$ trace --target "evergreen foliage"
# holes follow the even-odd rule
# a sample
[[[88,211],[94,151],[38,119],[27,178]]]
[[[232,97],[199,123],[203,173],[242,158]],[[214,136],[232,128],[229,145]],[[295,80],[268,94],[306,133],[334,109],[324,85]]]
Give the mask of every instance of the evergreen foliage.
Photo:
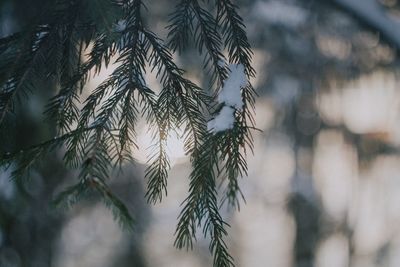
[[[58,89],[56,95],[50,99],[45,112],[50,123],[56,123],[57,137],[13,154],[4,151],[0,159],[0,165],[13,168],[12,177],[20,180],[40,159],[59,148],[65,148],[64,161],[68,167],[79,170],[78,182],[57,196],[53,203],[69,207],[90,193],[97,193],[112,210],[114,215],[121,225],[129,228],[133,227],[133,219],[124,205],[110,190],[107,185],[112,170],[125,162],[134,162],[134,156],[131,150],[135,145],[137,119],[142,115],[153,128],[154,144],[146,173],[148,203],[159,203],[167,192],[168,172],[170,165],[166,149],[167,138],[170,132],[178,128],[184,128],[183,136],[186,154],[190,155],[192,167],[188,197],[184,200],[177,227],[175,244],[176,248],[191,248],[196,238],[196,231],[200,226],[204,235],[211,238],[210,249],[214,256],[214,266],[234,266],[233,259],[229,254],[224,239],[227,225],[218,210],[225,199],[231,206],[238,206],[241,195],[237,178],[247,175],[246,151],[253,148],[251,131],[254,127],[253,116],[255,91],[249,82],[241,89],[243,108],[234,112],[235,121],[232,129],[213,133],[207,130],[207,118],[217,115],[224,104],[215,104],[214,99],[229,73],[228,64],[243,64],[248,80],[256,74],[251,65],[251,50],[245,32],[245,27],[235,5],[229,0],[210,1],[180,0],[170,17],[168,29],[168,44],[164,42],[143,23],[141,12],[146,9],[142,0],[97,0],[85,1],[57,0],[44,8],[43,16],[22,31],[0,40],[0,123],[13,112],[14,105],[36,91],[42,80],[53,80]],[[204,56],[204,70],[210,74],[214,96],[185,77],[183,69],[179,68],[173,60],[172,53],[181,52],[189,42],[192,37],[200,54]],[[85,85],[92,75],[96,75],[110,64],[115,57],[117,68],[80,104]],[[150,65],[163,87],[158,95],[145,84],[146,65]],[[225,189],[221,204],[218,195],[217,188],[220,183]],[[82,53],[91,47],[88,55]]]

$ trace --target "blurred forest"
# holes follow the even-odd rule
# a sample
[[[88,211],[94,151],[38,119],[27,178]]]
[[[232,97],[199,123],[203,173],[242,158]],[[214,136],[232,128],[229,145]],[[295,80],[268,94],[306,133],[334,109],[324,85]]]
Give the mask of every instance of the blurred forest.
[[[241,179],[241,187],[246,199],[239,212],[222,207],[222,213],[231,225],[228,243],[237,266],[310,267],[345,267],[400,266],[400,115],[399,64],[397,53],[400,48],[400,1],[394,0],[237,0],[253,49],[253,63],[258,73],[253,83],[259,95],[256,105],[256,123],[263,132],[255,132],[255,152],[248,156],[249,176]],[[150,143],[145,130],[139,136],[138,164],[125,167],[123,174],[112,182],[112,188],[128,206],[138,223],[133,234],[122,231],[108,210],[95,199],[84,200],[69,211],[53,209],[49,204],[57,192],[74,182],[76,175],[63,166],[62,155],[51,155],[32,172],[27,182],[10,181],[8,171],[0,172],[0,267],[106,267],[111,266],[160,267],[167,266],[184,267],[211,266],[212,260],[208,252],[208,242],[200,237],[193,251],[178,251],[173,247],[175,223],[188,188],[187,174],[190,169],[189,159],[182,154],[183,145],[178,139],[170,140],[174,164],[170,174],[168,197],[160,204],[153,206],[147,204],[144,197],[145,148]],[[2,151],[19,150],[55,135],[53,126],[43,122],[43,109],[49,97],[55,94],[55,87],[45,81],[42,87],[19,106],[1,129],[0,147]],[[0,38],[9,35],[28,25],[33,18],[40,15],[41,7],[52,0],[0,0]],[[174,0],[147,1],[148,13],[145,17],[150,28],[165,39],[168,16],[175,4]],[[207,88],[208,82],[201,69],[196,51],[190,47],[181,55],[175,55],[178,61],[198,83]],[[91,80],[88,86],[98,84],[107,74],[107,69],[103,75]],[[155,78],[148,76],[150,87]]]

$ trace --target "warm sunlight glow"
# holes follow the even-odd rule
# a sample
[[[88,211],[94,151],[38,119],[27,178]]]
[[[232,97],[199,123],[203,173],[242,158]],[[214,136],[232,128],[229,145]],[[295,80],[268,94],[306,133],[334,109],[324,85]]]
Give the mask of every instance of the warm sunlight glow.
[[[148,125],[143,125],[138,127],[139,128],[136,139],[138,147],[133,149],[133,153],[134,157],[139,163],[146,164],[148,163],[149,156],[153,153],[154,145],[156,145],[156,140],[153,140],[152,132],[149,129]],[[185,162],[188,157],[185,154],[184,146],[184,142],[182,138],[181,139],[182,132],[181,128],[170,133],[167,140],[167,152],[170,162],[172,168],[176,164]]]

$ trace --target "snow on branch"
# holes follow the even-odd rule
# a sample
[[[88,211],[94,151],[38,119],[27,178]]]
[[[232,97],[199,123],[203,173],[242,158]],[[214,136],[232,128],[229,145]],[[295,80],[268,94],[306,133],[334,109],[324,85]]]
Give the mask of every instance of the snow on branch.
[[[235,121],[235,117],[234,116],[235,110],[241,110],[243,106],[243,102],[241,94],[241,89],[246,86],[248,82],[244,67],[242,64],[232,64],[228,66],[230,71],[227,79],[226,79],[218,97],[218,102],[224,105],[220,112],[215,118],[208,122],[208,130],[214,132],[219,132],[227,130],[232,129]]]

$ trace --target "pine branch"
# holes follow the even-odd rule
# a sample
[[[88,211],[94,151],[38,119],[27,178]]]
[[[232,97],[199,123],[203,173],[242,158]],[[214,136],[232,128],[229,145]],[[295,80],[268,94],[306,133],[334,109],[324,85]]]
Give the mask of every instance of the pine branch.
[[[163,88],[159,96],[158,103],[161,116],[161,122],[162,136],[160,139],[165,143],[167,137],[172,124],[179,128],[181,125],[186,124],[185,131],[185,149],[188,153],[192,153],[196,150],[197,151],[200,144],[198,135],[203,134],[205,122],[201,108],[208,104],[208,99],[201,89],[191,82],[181,76],[183,71],[177,67],[172,60],[172,56],[164,45],[162,45],[162,41],[157,38],[149,31],[143,30],[144,35],[149,44],[152,48],[149,59],[153,69],[157,68],[156,76],[160,78]],[[166,189],[166,181],[167,173],[162,171],[166,169],[160,169],[155,165],[151,165],[146,174],[151,177],[148,188],[158,188],[158,190],[151,190],[147,194],[154,203],[157,200],[161,201],[161,189]],[[159,166],[165,165],[169,167],[168,161],[164,156],[165,152],[160,143],[159,150]],[[163,179],[155,179],[158,177]]]
[[[194,15],[191,8],[190,9],[191,0],[182,0],[175,8],[174,12],[170,16],[169,23],[170,23],[167,27],[168,31],[169,47],[174,51],[178,50],[180,52],[183,50],[189,41],[190,36],[193,34],[193,23]]]
[[[117,165],[121,166],[123,162],[128,161],[133,162],[134,160],[131,151],[131,147],[137,147],[135,140],[136,134],[135,127],[136,129],[137,115],[139,112],[137,108],[138,104],[136,101],[132,89],[127,94],[124,101],[121,105],[121,114],[120,119],[118,123],[119,133],[119,139],[120,153],[118,156]]]
[[[6,49],[5,54],[1,55],[0,60],[0,85],[0,126],[5,118],[6,113],[12,110],[12,101],[24,86],[29,87],[30,84],[25,81],[33,79],[34,69],[34,64],[40,57],[38,46],[43,40],[38,37],[42,32],[42,28],[40,26],[36,31],[27,33],[23,38],[19,39],[15,46],[9,49]],[[32,37],[33,41],[30,41]]]
[[[233,4],[230,0],[219,0],[215,1],[217,6],[217,24],[221,26],[222,34],[225,40],[225,46],[228,48],[229,62],[238,64],[242,64],[245,68],[246,75],[252,78],[255,74],[255,71],[251,64],[252,51],[245,31],[245,26],[242,19],[237,12],[237,6]]]
[[[76,130],[66,134],[54,138],[20,151],[19,152],[9,153],[9,152],[5,154],[0,157],[0,166],[13,167],[14,169],[11,175],[14,179],[18,179],[25,175],[34,164],[46,155],[58,148],[62,146],[64,143],[74,139],[75,135],[82,132],[86,133],[91,131],[95,129],[95,127],[89,127],[82,129]],[[16,163],[15,167],[11,166]]]
[[[0,39],[0,55],[6,51],[6,50],[15,45],[16,45],[18,40],[20,40],[21,36],[21,33],[18,32],[8,36],[1,38]]]
[[[62,27],[62,25],[66,25],[65,20],[69,21],[71,12],[76,8],[76,3],[71,2],[65,3],[62,1],[55,1],[52,8],[49,13],[50,20],[45,24],[40,24],[32,26],[26,32],[17,34],[12,37],[7,38],[6,40],[14,39],[20,43],[15,45],[17,49],[6,49],[6,58],[13,61],[12,67],[7,70],[1,71],[5,76],[3,82],[0,78],[0,84],[2,84],[0,95],[0,125],[6,114],[12,107],[12,101],[18,95],[23,88],[26,92],[30,89],[35,89],[35,80],[45,80],[44,73],[39,70],[50,70],[51,73],[58,69],[59,63],[57,55],[53,57],[48,57],[51,51],[44,50],[46,44],[55,51],[59,53],[59,31]],[[57,62],[50,62],[51,59],[55,59]]]
[[[197,0],[182,0],[178,5],[176,11],[171,15],[170,24],[168,27],[171,31],[169,33],[170,43],[173,50],[180,49],[184,47],[179,45],[181,42],[186,41],[190,33],[192,33],[192,21],[195,17],[196,23],[193,34],[195,38],[195,42],[201,55],[204,49],[207,52],[204,56],[204,68],[209,68],[211,75],[211,84],[217,84],[217,87],[221,86],[223,80],[226,78],[227,72],[222,63],[226,61],[220,50],[221,45],[222,45],[220,36],[216,28],[217,22],[208,11],[201,7]],[[181,26],[177,24],[182,22]]]
[[[92,192],[97,192],[105,204],[112,212],[115,220],[117,220],[123,229],[130,231],[134,228],[135,221],[130,214],[127,208],[111,191],[107,186],[97,179],[92,178],[88,179],[84,179],[80,181],[76,184],[67,188],[56,196],[53,200],[52,203],[54,207],[68,209],[86,197]]]
[[[242,90],[242,96],[243,106],[241,111],[235,112],[235,124],[234,129],[225,133],[227,142],[221,142],[221,151],[226,163],[225,168],[228,180],[226,192],[226,198],[229,204],[239,206],[238,193],[243,196],[238,185],[237,177],[247,175],[247,165],[243,156],[247,149],[253,150],[253,141],[250,129],[254,128],[255,123],[253,116],[256,92],[249,82]],[[222,34],[225,40],[225,44],[228,50],[229,60],[232,63],[241,64],[244,68],[245,73],[249,79],[255,76],[255,71],[251,65],[252,51],[245,32],[245,26],[242,19],[236,11],[237,7],[229,0],[222,0],[220,1],[215,1],[217,6],[217,22],[221,27]]]
[[[93,48],[89,54],[89,59],[82,65],[78,60],[78,66],[76,69],[75,73],[62,83],[62,88],[58,94],[51,99],[47,106],[46,113],[49,119],[56,121],[57,125],[60,132],[67,132],[71,130],[70,127],[73,123],[77,121],[79,117],[79,111],[76,104],[79,100],[79,94],[82,92],[83,86],[88,80],[90,72],[93,72],[93,75],[100,73],[103,65],[108,66],[112,57],[116,54],[116,43],[120,37],[120,35],[108,35],[103,33],[98,36],[94,42]],[[83,41],[79,41],[79,46],[81,49]],[[78,52],[80,57],[81,53],[82,52]]]
[[[102,199],[105,204],[112,212],[115,220],[117,220],[123,229],[128,229],[126,230],[132,231],[134,227],[135,223],[135,221],[131,215],[130,214],[127,208],[119,198],[118,198],[109,190],[107,186],[101,183],[95,183],[96,190],[101,194],[102,198]]]
[[[0,157],[0,166],[15,166],[13,177],[21,177],[41,158],[60,146],[66,146],[64,160],[67,166],[80,170],[78,184],[68,188],[57,197],[54,202],[71,206],[89,193],[96,192],[112,211],[116,220],[130,229],[133,220],[124,204],[112,194],[107,184],[112,168],[134,159],[131,150],[136,144],[135,138],[138,116],[143,115],[152,129],[153,149],[146,172],[147,184],[146,199],[152,203],[160,202],[167,193],[168,172],[170,167],[166,146],[169,133],[183,127],[184,150],[190,157],[192,168],[190,179],[189,195],[185,200],[176,231],[175,246],[179,248],[191,248],[196,238],[197,227],[202,227],[204,235],[211,237],[210,250],[214,257],[214,267],[233,266],[233,260],[224,241],[227,225],[219,213],[217,183],[227,181],[224,198],[232,205],[239,205],[238,177],[247,175],[246,150],[253,149],[251,130],[255,127],[253,118],[255,91],[249,82],[240,89],[243,107],[230,106],[234,115],[234,122],[231,128],[216,133],[207,131],[206,116],[217,114],[226,103],[217,106],[216,112],[212,112],[212,99],[205,91],[184,76],[184,71],[175,64],[171,52],[182,51],[192,35],[199,51],[204,57],[203,68],[211,73],[211,84],[221,89],[228,78],[228,70],[222,50],[227,48],[229,63],[242,64],[248,80],[255,75],[251,62],[251,52],[242,21],[236,10],[236,6],[228,0],[216,1],[217,19],[198,0],[181,0],[171,16],[168,35],[170,48],[150,30],[146,28],[142,20],[141,9],[145,7],[141,0],[95,1],[79,1],[57,0],[41,24],[34,26],[28,35],[18,34],[0,40],[0,124],[15,98],[26,89],[36,90],[36,84],[52,76],[61,90],[48,102],[46,115],[56,123],[59,137],[29,148],[24,151]],[[77,106],[90,75],[97,75],[104,67],[108,67],[112,60],[115,67],[114,71],[97,87],[87,97],[80,110]],[[146,85],[145,76],[147,64],[160,82],[163,88],[158,96]],[[81,55],[90,43],[94,45],[86,59]]]
[[[195,30],[195,34],[196,42],[201,55],[204,48],[208,51],[204,58],[204,66],[210,66],[211,72],[211,84],[217,83],[217,87],[222,85],[223,81],[227,76],[227,71],[224,66],[221,62],[225,62],[225,58],[220,51],[221,43],[221,39],[218,32],[216,28],[217,23],[211,14],[200,6],[197,0],[191,0],[191,5],[194,13],[197,20],[197,24]]]
[[[242,139],[245,135],[245,133],[240,133],[245,129],[238,124],[232,128],[234,129],[219,134],[215,137],[219,140],[218,143],[220,147],[218,151],[221,151],[221,157],[224,162],[223,167],[221,175],[225,176],[228,181],[227,186],[225,190],[225,196],[223,199],[221,204],[227,200],[229,205],[234,206],[240,207],[239,194],[244,201],[245,201],[244,195],[243,195],[239,186],[238,179],[241,177],[247,176],[247,165],[246,160],[243,154],[243,147],[246,147]]]
[[[52,201],[52,204],[54,207],[68,209],[75,205],[77,203],[82,200],[88,192],[90,187],[87,180],[81,180],[77,184],[68,187],[57,195]]]
[[[195,148],[197,151],[200,144],[198,134],[202,135],[201,128],[204,131],[205,122],[202,108],[206,109],[211,99],[204,93],[202,89],[197,86],[189,80],[182,77],[183,71],[173,62],[172,57],[168,50],[154,34],[148,31],[143,32],[153,49],[149,60],[153,67],[153,69],[157,68],[157,72],[156,76],[159,77],[164,87],[159,98],[159,105],[168,111],[172,107],[173,115],[164,115],[165,119],[169,117],[175,118],[178,126],[186,124],[184,133],[187,137],[185,140],[185,149],[190,155]]]
[[[214,170],[217,166],[219,161],[217,155],[218,144],[216,142],[217,140],[211,135],[207,135],[202,146],[200,155],[193,161],[193,169],[190,175],[191,180],[189,190],[189,195],[184,202],[184,206],[179,216],[179,221],[175,233],[176,237],[174,245],[178,248],[192,248],[196,235],[196,230],[197,226],[203,225],[203,232],[205,236],[210,235],[211,238],[210,249],[214,256],[214,267],[227,266],[234,266],[233,259],[228,252],[226,243],[222,240],[227,234],[225,228],[227,225],[223,220],[218,210],[216,184],[216,178]]]

